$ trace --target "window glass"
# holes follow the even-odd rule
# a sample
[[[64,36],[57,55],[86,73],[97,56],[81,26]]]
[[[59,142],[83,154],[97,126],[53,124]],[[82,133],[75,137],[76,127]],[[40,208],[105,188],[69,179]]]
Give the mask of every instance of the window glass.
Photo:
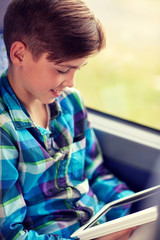
[[[107,42],[106,49],[104,50],[98,55],[90,59],[88,65],[77,74],[76,86],[81,92],[86,106],[104,112],[132,121],[154,128],[160,129],[160,0],[86,0],[89,7],[94,11],[96,15],[102,22],[105,29]]]

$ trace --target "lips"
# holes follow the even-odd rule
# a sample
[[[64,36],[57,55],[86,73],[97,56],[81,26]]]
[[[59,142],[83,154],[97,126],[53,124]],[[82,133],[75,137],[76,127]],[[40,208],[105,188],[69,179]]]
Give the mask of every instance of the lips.
[[[59,90],[51,89],[52,94],[57,97],[58,97],[62,94],[63,90]]]
[[[61,93],[63,91],[61,90],[57,90],[53,89],[51,90],[57,93]]]

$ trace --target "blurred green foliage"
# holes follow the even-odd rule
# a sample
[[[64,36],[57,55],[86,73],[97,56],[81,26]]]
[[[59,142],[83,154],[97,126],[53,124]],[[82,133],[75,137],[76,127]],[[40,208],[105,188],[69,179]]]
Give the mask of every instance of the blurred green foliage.
[[[160,71],[159,62],[151,61],[152,57],[139,59],[138,58],[136,66],[131,63],[118,61],[113,59],[108,59],[101,53],[100,55],[94,57],[89,61],[88,65],[79,71],[76,77],[76,87],[80,90],[84,100],[86,106],[104,112],[126,119],[132,121],[145,125],[153,128],[160,129]]]
[[[104,112],[150,127],[160,130],[160,2],[157,0],[150,1],[142,0],[132,0],[128,1],[124,0],[110,0],[86,0],[93,9],[103,23],[106,33],[107,44],[106,49],[102,51],[99,55],[92,57],[89,61],[88,65],[77,74],[76,79],[76,86],[81,92],[86,106]]]

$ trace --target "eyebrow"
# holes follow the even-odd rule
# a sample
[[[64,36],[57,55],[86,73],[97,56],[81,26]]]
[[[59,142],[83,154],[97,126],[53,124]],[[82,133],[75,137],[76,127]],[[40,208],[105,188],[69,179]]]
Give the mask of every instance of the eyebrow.
[[[84,63],[82,66],[78,67],[80,66],[69,65],[65,64],[67,65],[63,65],[59,64],[60,67],[63,67],[75,69],[81,69],[79,68],[84,66],[89,62]]]

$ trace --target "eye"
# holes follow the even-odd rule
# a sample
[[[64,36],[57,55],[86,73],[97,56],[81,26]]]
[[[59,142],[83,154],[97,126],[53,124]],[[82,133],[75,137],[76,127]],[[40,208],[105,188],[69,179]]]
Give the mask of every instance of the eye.
[[[69,70],[64,71],[58,70],[56,71],[60,74],[67,74]]]

